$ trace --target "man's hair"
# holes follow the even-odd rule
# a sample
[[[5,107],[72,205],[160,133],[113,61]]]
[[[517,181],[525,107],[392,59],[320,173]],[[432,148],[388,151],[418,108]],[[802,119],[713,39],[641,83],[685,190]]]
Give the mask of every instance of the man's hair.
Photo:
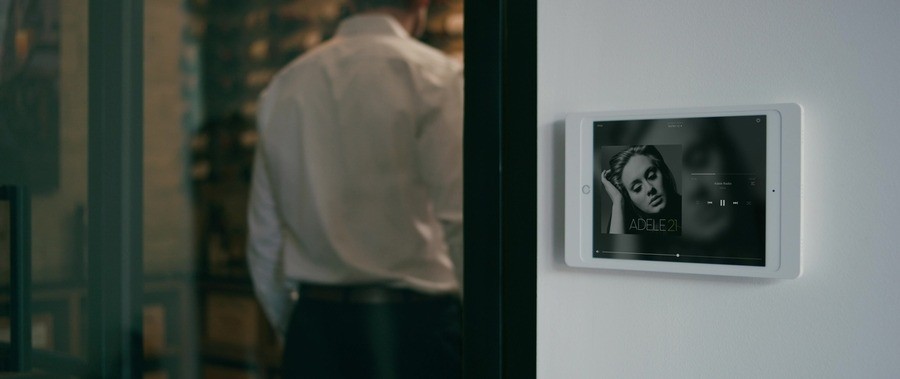
[[[410,0],[349,0],[349,2],[355,5],[358,10],[364,10],[385,7],[389,7],[405,9],[409,7],[413,2]]]

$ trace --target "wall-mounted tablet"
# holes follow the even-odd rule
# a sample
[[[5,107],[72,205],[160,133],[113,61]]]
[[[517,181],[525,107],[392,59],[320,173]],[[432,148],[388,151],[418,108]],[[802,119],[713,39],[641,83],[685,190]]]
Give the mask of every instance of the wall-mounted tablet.
[[[565,258],[568,265],[579,267],[776,278],[797,278],[800,273],[800,153],[801,107],[795,103],[752,106],[577,113],[566,117],[565,137]]]

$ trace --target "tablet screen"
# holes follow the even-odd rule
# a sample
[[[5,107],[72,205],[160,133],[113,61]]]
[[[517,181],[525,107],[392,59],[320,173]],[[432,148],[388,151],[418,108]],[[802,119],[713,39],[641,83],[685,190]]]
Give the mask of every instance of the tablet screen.
[[[619,259],[723,264],[747,266],[765,266],[766,226],[766,135],[767,115],[608,121],[594,121],[593,126],[594,183],[593,200],[593,257]]]

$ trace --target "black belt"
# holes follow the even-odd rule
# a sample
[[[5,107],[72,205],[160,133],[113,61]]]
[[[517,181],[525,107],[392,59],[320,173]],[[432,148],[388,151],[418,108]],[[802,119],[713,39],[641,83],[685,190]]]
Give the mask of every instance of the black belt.
[[[382,304],[393,303],[402,303],[432,301],[452,296],[448,294],[426,294],[407,289],[389,287],[377,285],[359,285],[353,286],[323,285],[302,283],[297,286],[297,294],[299,299],[304,299],[340,303]]]

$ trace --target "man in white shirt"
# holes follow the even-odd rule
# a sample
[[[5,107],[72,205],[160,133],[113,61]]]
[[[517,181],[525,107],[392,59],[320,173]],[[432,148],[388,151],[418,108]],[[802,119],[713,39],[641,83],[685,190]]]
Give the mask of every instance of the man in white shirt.
[[[423,33],[428,0],[354,0],[355,14],[341,22],[335,37],[289,64],[276,76],[261,96],[258,123],[260,138],[255,159],[248,218],[249,226],[248,261],[257,296],[270,322],[286,340],[283,367],[285,378],[299,377],[458,377],[460,372],[460,304],[462,269],[462,72],[460,64],[412,38]]]

